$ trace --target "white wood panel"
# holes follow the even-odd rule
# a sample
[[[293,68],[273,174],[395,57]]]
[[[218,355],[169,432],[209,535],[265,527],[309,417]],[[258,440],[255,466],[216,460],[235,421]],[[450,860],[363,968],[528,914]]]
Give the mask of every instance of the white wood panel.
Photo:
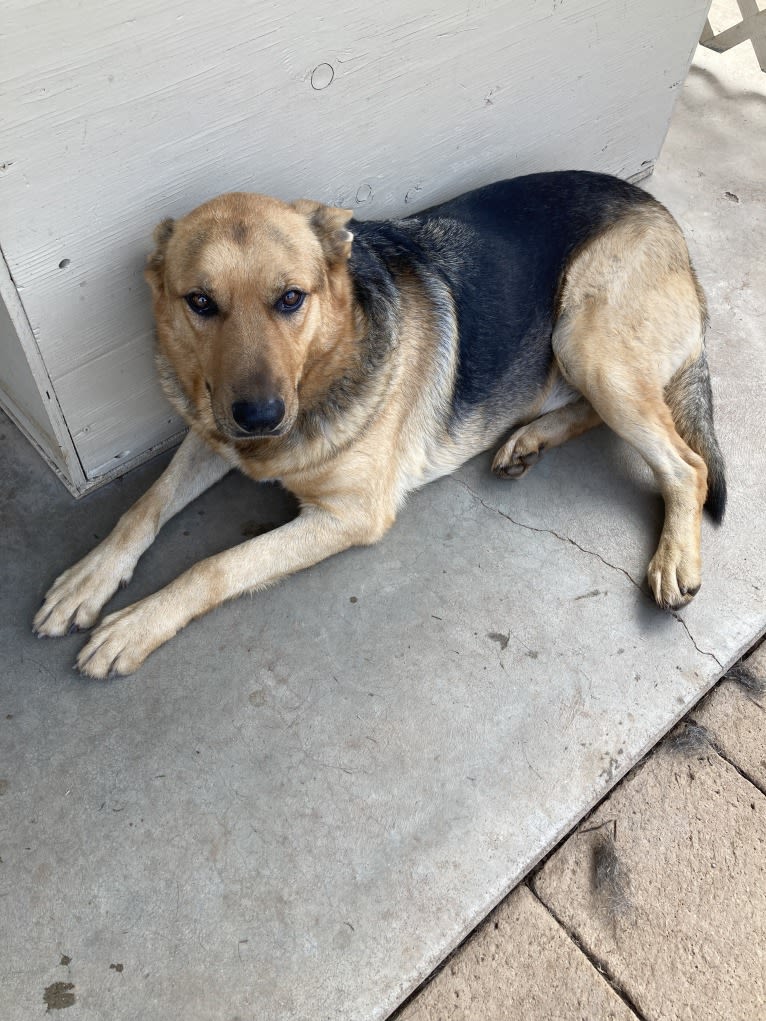
[[[7,407],[13,416],[36,441],[39,446],[55,447],[55,439],[41,395],[16,333],[4,302],[0,298],[0,393],[3,405]]]
[[[91,393],[87,408],[89,418],[83,412],[77,416],[77,430],[72,434],[79,453],[96,476],[114,470],[121,461],[127,463],[137,459],[146,448],[153,448],[169,436],[179,434],[184,425],[163,397],[153,366],[151,339],[148,333],[130,338],[120,346],[95,357],[88,363],[61,377],[56,388],[59,399],[66,406],[75,406],[83,392]],[[139,446],[125,431],[124,422],[131,417],[141,424],[141,441]],[[100,462],[104,450],[109,452],[108,458]]]
[[[74,493],[79,493],[85,485],[85,476],[62,414],[58,399],[39,352],[17,290],[3,255],[0,250],[0,405],[37,448],[53,469]]]
[[[242,188],[291,197],[306,195],[356,207],[359,215],[379,216],[415,209],[492,179],[536,169],[591,167],[630,176],[651,165],[660,151],[673,103],[704,21],[708,0],[513,0],[443,0],[438,7],[393,0],[387,4],[302,1],[203,4],[200,0],[105,2],[99,0],[5,0],[1,69],[5,130],[0,155],[0,239],[88,476],[97,476],[129,450],[141,450],[174,431],[153,380],[148,300],[140,274],[152,225],[164,215],[177,215],[220,191]]]

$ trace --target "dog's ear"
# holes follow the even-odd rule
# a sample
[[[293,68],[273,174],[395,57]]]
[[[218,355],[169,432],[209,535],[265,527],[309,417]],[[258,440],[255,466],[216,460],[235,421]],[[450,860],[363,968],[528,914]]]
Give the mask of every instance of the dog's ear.
[[[148,257],[144,275],[153,292],[158,295],[162,290],[165,255],[168,242],[174,231],[175,221],[171,218],[166,218],[158,224],[153,233],[153,238],[155,245],[153,252]]]
[[[328,262],[333,263],[344,261],[349,258],[354,235],[346,226],[353,215],[353,211],[324,205],[315,201],[302,199],[292,203],[296,211],[306,216],[312,229],[318,238]]]

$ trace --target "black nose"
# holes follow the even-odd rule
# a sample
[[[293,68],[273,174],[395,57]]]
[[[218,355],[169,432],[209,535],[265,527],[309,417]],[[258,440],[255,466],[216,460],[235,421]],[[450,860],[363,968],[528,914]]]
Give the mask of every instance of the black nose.
[[[280,398],[276,397],[258,401],[235,401],[231,407],[232,417],[237,425],[246,432],[253,435],[271,433],[282,421],[285,411],[284,401]]]

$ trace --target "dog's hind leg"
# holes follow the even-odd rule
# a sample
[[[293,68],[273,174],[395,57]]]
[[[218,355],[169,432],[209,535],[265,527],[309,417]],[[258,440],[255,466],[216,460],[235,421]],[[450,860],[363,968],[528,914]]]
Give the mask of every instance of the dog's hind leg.
[[[657,603],[664,608],[678,608],[689,602],[700,587],[700,541],[702,508],[707,496],[713,517],[721,518],[725,501],[723,463],[713,429],[709,377],[704,356],[705,299],[691,265],[682,232],[665,208],[646,195],[624,211],[620,219],[584,246],[568,265],[559,294],[559,313],[552,337],[553,353],[565,379],[586,398],[605,423],[637,449],[653,471],[665,502],[665,519],[659,545],[648,567],[648,580]]]
[[[496,452],[491,469],[499,478],[520,479],[539,458],[545,449],[558,446],[600,424],[602,420],[586,399],[582,398],[573,403],[544,414],[514,431],[504,445]]]
[[[699,589],[701,565],[700,550],[701,513],[707,490],[707,466],[680,436],[663,393],[665,380],[652,369],[655,363],[651,344],[639,345],[641,352],[634,360],[626,354],[614,308],[592,306],[571,315],[563,315],[554,332],[554,351],[562,371],[570,383],[583,393],[603,421],[638,450],[653,471],[665,501],[665,520],[658,548],[648,567],[648,580],[657,603],[664,608],[676,609],[688,603]]]

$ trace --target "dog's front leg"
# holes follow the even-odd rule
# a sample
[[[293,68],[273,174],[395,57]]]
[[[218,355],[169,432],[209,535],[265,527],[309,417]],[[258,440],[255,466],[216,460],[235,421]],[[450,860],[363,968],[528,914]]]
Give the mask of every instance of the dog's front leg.
[[[128,584],[141,554],[150,546],[163,524],[227,473],[231,467],[191,431],[183,441],[166,470],[137,503],[124,514],[108,537],[54,582],[34,620],[33,629],[38,636],[59,636],[93,626],[103,607],[120,585]]]
[[[198,563],[165,588],[123,610],[106,617],[79,654],[76,664],[83,674],[96,678],[131,673],[138,668],[149,654],[172,637],[189,622],[229,599],[263,588],[287,575],[312,565],[351,546],[375,541],[385,529],[313,506],[304,507],[298,518],[268,533]]]

